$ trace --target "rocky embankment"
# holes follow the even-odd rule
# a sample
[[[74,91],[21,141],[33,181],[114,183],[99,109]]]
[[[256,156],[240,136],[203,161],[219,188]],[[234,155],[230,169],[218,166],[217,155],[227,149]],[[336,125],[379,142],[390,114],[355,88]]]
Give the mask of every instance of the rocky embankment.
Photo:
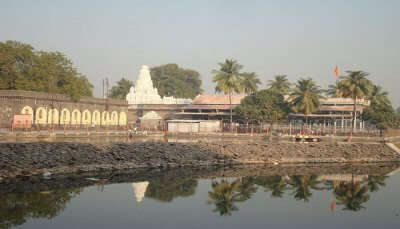
[[[288,143],[267,143],[263,144],[251,143],[212,143],[206,142],[190,143],[145,142],[147,143],[128,143],[100,145],[81,143],[0,143],[0,180],[6,178],[37,175],[41,174],[45,175],[65,173],[80,173],[92,171],[106,171],[126,169],[149,168],[190,167],[218,165],[249,164],[261,163],[268,164],[307,163],[332,163],[389,162],[400,161],[400,156],[384,144],[349,143],[343,144],[314,143],[310,144]]]

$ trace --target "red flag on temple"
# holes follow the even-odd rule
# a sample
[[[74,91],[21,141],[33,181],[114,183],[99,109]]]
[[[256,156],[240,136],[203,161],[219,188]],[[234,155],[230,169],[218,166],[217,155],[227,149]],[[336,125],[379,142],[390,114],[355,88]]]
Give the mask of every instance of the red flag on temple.
[[[335,76],[338,77],[339,75],[339,71],[338,66],[336,66],[334,72]]]

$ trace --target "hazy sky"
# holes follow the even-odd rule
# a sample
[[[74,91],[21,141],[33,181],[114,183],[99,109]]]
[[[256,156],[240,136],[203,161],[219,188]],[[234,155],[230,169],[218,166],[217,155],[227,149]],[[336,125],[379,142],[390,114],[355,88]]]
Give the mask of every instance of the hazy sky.
[[[63,52],[72,60],[80,72],[86,75],[95,87],[95,95],[99,96],[102,90],[101,79],[107,77],[114,82],[125,76],[132,80],[136,79],[140,66],[144,64],[153,66],[170,63],[176,63],[182,67],[191,68],[200,72],[206,92],[213,93],[213,87],[211,70],[218,68],[217,64],[227,58],[237,59],[244,67],[244,71],[256,72],[263,82],[262,88],[276,74],[287,74],[290,80],[294,81],[300,77],[313,77],[323,88],[334,82],[333,68],[338,65],[342,74],[344,70],[362,70],[370,73],[370,79],[385,88],[396,106],[400,105],[400,1],[396,0],[309,0],[275,1],[215,0],[179,1],[167,0],[153,1],[149,0],[135,1],[104,1],[6,0],[1,0],[0,9],[0,41],[15,40],[31,44],[38,50]]]

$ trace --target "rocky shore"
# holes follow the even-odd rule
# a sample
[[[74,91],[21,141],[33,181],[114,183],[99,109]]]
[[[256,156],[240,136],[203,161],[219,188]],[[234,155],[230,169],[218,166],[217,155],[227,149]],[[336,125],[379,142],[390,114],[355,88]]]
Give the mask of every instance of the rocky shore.
[[[97,171],[111,171],[127,169],[167,168],[212,166],[246,164],[268,164],[275,165],[305,163],[361,163],[394,162],[400,161],[400,154],[395,152],[384,144],[360,143],[319,143],[305,144],[284,142],[256,143],[212,143],[208,142],[186,143],[150,142],[142,143],[122,143],[100,144],[78,143],[0,143],[0,181],[8,178],[23,177],[38,175],[48,176],[55,174],[92,172]]]

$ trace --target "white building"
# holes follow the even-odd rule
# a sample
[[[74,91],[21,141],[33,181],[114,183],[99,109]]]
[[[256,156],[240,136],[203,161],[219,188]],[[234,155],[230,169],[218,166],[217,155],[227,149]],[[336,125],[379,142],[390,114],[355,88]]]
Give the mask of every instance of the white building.
[[[135,104],[189,104],[193,101],[190,99],[185,99],[170,97],[162,97],[158,94],[158,90],[153,85],[151,78],[149,67],[144,64],[141,69],[137,80],[134,87],[131,87],[129,92],[126,97],[129,105]]]

